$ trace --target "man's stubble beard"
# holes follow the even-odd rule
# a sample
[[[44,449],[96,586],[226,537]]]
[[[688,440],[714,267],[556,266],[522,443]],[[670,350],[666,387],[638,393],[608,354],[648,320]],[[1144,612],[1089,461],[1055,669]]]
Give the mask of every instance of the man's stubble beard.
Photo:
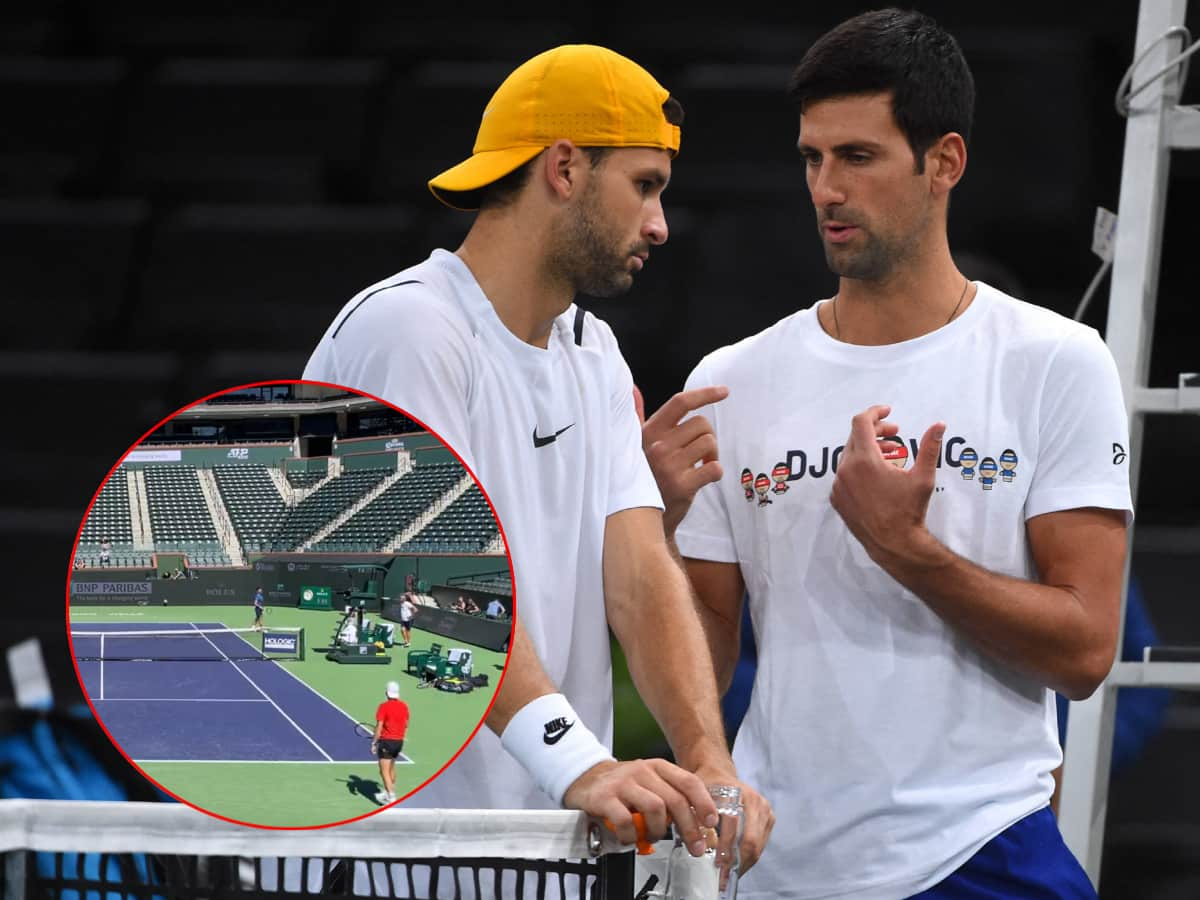
[[[844,278],[874,282],[883,281],[904,263],[915,258],[923,236],[927,229],[930,212],[926,209],[907,229],[901,229],[893,236],[881,236],[865,228],[861,232],[866,238],[865,246],[859,252],[846,252],[839,254],[835,246],[822,239],[827,265],[834,274]]]
[[[589,185],[579,205],[570,212],[556,241],[556,246],[549,258],[549,265],[562,278],[572,284],[576,293],[598,298],[608,298],[625,294],[632,287],[633,275],[629,268],[629,255],[635,252],[636,248],[620,248],[621,238],[605,225],[599,213],[597,182],[593,181]]]

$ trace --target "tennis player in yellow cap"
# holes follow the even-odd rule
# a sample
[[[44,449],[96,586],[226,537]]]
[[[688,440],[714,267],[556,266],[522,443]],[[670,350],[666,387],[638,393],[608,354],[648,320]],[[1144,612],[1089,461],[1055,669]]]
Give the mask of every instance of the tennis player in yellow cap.
[[[608,325],[573,304],[578,293],[607,298],[626,292],[669,235],[662,199],[681,140],[682,106],[644,68],[611,50],[591,45],[564,45],[533,57],[507,76],[481,114],[473,153],[429,182],[434,197],[454,209],[478,211],[468,234],[457,251],[435,250],[428,259],[360,292],[337,314],[309,361],[303,378],[344,385],[380,396],[429,426],[462,456],[490,497],[505,532],[516,578],[516,619],[510,662],[487,725],[447,770],[412,799],[419,805],[454,807],[572,807],[609,819],[623,841],[634,842],[638,811],[651,838],[661,836],[672,819],[694,853],[704,852],[702,826],[716,824],[716,808],[705,785],[739,783],[726,745],[712,663],[685,576],[664,539],[661,498],[643,452],[632,377]],[[625,651],[637,689],[666,734],[678,765],[659,759],[618,762],[613,758],[610,626]],[[701,427],[672,450],[676,465],[698,486],[721,477],[712,442]],[[745,786],[744,869],[757,859],[774,818],[763,797]],[[674,420],[725,395],[713,386],[672,400]]]

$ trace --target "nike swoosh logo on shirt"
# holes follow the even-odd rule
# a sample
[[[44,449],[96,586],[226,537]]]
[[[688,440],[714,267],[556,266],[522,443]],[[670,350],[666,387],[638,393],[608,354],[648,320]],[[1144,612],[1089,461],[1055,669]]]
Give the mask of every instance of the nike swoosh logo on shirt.
[[[573,726],[576,723],[572,722],[551,731],[547,731],[544,735],[544,742],[548,745],[553,745],[560,741]]]
[[[534,448],[539,448],[555,442],[558,437],[571,427],[573,427],[574,422],[563,428],[558,430],[552,435],[544,437],[540,437],[537,433],[537,429],[535,424],[532,435]]]

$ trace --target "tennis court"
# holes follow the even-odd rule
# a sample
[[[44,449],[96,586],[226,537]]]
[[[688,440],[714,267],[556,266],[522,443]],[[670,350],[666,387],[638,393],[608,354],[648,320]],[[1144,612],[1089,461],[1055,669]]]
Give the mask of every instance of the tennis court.
[[[405,671],[406,649],[392,648],[390,666],[341,665],[328,661],[321,650],[341,619],[340,612],[271,608],[264,632],[249,632],[246,609],[213,605],[182,608],[72,606],[69,628],[83,685],[108,733],[142,773],[177,797],[217,815],[255,825],[301,827],[341,822],[379,809],[375,796],[382,788],[378,766],[369,751],[369,741],[356,735],[356,722],[372,722],[388,680],[397,680],[411,716],[403,754],[395,769],[397,797],[405,795],[431,778],[462,748],[486,714],[502,673],[505,655],[474,647],[475,671],[490,673],[490,685],[465,694],[417,689],[418,679]],[[304,653],[262,653],[262,636],[303,629]],[[196,634],[152,638],[149,648],[124,632],[186,631]],[[414,650],[445,639],[414,630]],[[102,662],[81,657],[107,656]]]
[[[178,627],[166,630],[148,623],[135,628],[116,623],[81,626],[72,636],[85,687],[106,727],[130,757],[141,762],[226,762],[230,761],[373,762],[367,742],[353,734],[355,720],[275,661],[261,656],[251,639],[265,633],[226,629],[218,622],[191,622],[193,636]],[[407,756],[397,763],[411,763]]]

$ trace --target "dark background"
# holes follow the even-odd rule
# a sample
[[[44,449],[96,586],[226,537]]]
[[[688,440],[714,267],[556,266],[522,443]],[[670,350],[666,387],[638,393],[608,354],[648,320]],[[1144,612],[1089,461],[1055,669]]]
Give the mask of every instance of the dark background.
[[[788,73],[815,36],[868,4],[724,5],[706,14],[690,4],[563,4],[506,11],[484,4],[329,0],[146,3],[53,1],[7,6],[0,14],[0,285],[9,321],[0,338],[0,365],[7,401],[0,525],[4,543],[12,641],[32,632],[61,643],[63,586],[75,532],[94,492],[114,462],[161,418],[204,395],[253,380],[298,377],[312,348],[337,309],[356,291],[423,258],[434,246],[456,247],[471,217],[446,211],[426,192],[425,180],[469,154],[482,107],[502,78],[521,60],[561,42],[601,43],[637,59],[679,98],[687,111],[682,147],[665,200],[672,236],[625,299],[586,304],[613,325],[651,410],[671,395],[701,355],[832,293],[794,145],[797,122],[783,92]],[[979,100],[967,171],[950,211],[951,244],[965,271],[1070,316],[1100,261],[1089,252],[1095,208],[1117,205],[1124,129],[1112,96],[1132,56],[1137,3],[1109,3],[922,4],[958,37],[974,70]],[[1174,896],[1166,882],[1147,890],[1154,872],[1168,873],[1200,851],[1200,705],[1180,696],[1135,767],[1117,777],[1111,801],[1106,896]],[[1153,621],[1166,639],[1200,643],[1193,572],[1200,547],[1200,482],[1194,476],[1198,419],[1154,417],[1146,430],[1135,559]],[[1150,383],[1173,387],[1178,372],[1200,370],[1200,312],[1193,296],[1186,218],[1200,191],[1199,159],[1175,155]],[[1103,331],[1108,300],[1106,280],[1084,320]]]

